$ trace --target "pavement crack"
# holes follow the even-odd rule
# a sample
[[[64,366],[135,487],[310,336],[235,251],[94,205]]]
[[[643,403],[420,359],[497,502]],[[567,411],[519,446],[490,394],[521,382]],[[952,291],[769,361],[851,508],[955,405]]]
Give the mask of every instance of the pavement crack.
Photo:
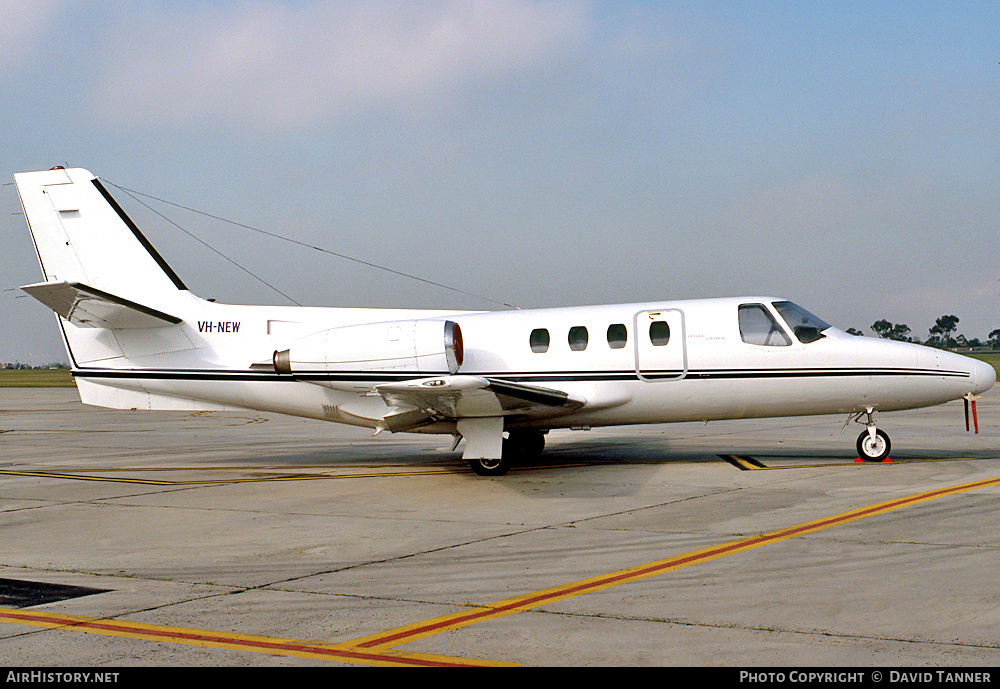
[[[608,613],[582,613],[546,610],[540,607],[521,614],[540,614],[582,618],[615,620],[619,621],[663,624],[710,629],[728,629],[741,631],[837,638],[849,640],[913,644],[921,644],[993,650],[1000,650],[1000,644],[976,643],[951,640],[915,639],[909,638],[854,634],[824,630],[785,628],[769,626],[744,625],[732,623],[715,623],[657,617],[645,617],[607,614]]]

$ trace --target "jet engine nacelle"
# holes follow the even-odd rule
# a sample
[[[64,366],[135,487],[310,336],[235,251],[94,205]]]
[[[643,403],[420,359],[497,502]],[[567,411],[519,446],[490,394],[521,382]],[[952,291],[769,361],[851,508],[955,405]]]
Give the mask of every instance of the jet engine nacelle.
[[[461,330],[456,322],[445,320],[421,319],[345,326],[315,333],[292,343],[288,350],[274,351],[273,360],[274,369],[277,373],[292,374],[350,371],[383,371],[404,370],[440,374],[446,371],[454,375],[463,362],[464,354]]]

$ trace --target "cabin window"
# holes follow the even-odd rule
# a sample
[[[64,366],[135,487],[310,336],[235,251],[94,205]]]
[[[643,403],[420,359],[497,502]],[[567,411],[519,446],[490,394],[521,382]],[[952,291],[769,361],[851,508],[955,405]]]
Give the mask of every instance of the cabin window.
[[[548,350],[550,342],[550,338],[548,330],[543,328],[532,330],[529,339],[529,341],[532,352],[539,353],[543,353]]]
[[[664,346],[668,344],[670,337],[670,329],[668,323],[664,321],[654,321],[650,324],[649,331],[650,343],[655,346]]]
[[[762,304],[744,304],[739,306],[738,317],[740,333],[744,342],[751,344],[765,346],[788,346],[792,343],[790,339],[770,313]]]
[[[772,304],[797,338],[805,345],[825,337],[821,332],[832,326],[790,301],[779,301]]]
[[[582,351],[587,348],[589,337],[587,328],[582,326],[577,326],[570,328],[568,338],[570,349],[574,351]]]
[[[627,342],[627,329],[625,325],[621,324],[613,324],[608,327],[607,334],[607,340],[611,349],[621,349],[625,347]]]

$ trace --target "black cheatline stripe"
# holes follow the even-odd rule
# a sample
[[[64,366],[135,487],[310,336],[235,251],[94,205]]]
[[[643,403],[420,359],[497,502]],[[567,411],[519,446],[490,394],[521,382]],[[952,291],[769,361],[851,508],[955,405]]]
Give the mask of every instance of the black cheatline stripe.
[[[148,240],[144,236],[139,229],[105,188],[97,178],[92,181],[102,195],[132,232],[137,239],[173,283],[180,291],[188,289],[178,276],[169,266]]]
[[[794,369],[760,370],[694,371],[688,371],[687,378],[710,379],[756,378],[786,378],[821,377],[887,376],[906,375],[961,377],[970,377],[970,372],[920,369],[880,368],[876,369]],[[658,373],[653,375],[679,374],[681,372],[666,372],[662,374]],[[647,378],[651,374],[644,373]]]
[[[447,372],[416,372],[384,373],[361,371],[327,372],[308,372],[289,374],[278,374],[271,371],[194,369],[133,370],[80,368],[71,372],[74,376],[88,378],[258,381],[263,380],[290,382],[350,382],[369,383],[398,382],[436,376],[447,376]],[[686,379],[706,380],[719,379],[821,378],[830,377],[900,376],[926,376],[969,377],[969,372],[918,369],[884,368],[880,369],[817,369],[688,371]],[[496,379],[498,383],[509,382],[586,382],[633,381],[638,380],[637,374],[618,371],[596,371],[592,372],[541,372],[535,373],[471,372],[462,374]],[[644,378],[676,378],[682,371],[643,371]]]

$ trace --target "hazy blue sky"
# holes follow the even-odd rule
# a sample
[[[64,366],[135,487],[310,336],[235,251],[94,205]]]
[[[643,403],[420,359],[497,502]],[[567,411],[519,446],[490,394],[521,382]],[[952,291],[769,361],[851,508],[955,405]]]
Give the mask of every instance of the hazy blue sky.
[[[0,7],[0,88],[3,116],[0,167],[5,173],[76,165],[118,184],[521,307],[532,307],[766,293],[789,298],[842,328],[865,329],[880,318],[906,323],[922,339],[938,315],[957,314],[960,333],[981,338],[1000,325],[1000,2],[485,2],[413,1],[99,2],[87,0],[6,0]],[[492,304],[403,279],[164,206],[157,209],[305,305],[493,308]],[[41,278],[13,186],[1,187],[0,360],[39,363],[65,359],[52,315],[14,288]],[[112,191],[190,288],[201,296],[242,303],[289,303],[112,187]]]

